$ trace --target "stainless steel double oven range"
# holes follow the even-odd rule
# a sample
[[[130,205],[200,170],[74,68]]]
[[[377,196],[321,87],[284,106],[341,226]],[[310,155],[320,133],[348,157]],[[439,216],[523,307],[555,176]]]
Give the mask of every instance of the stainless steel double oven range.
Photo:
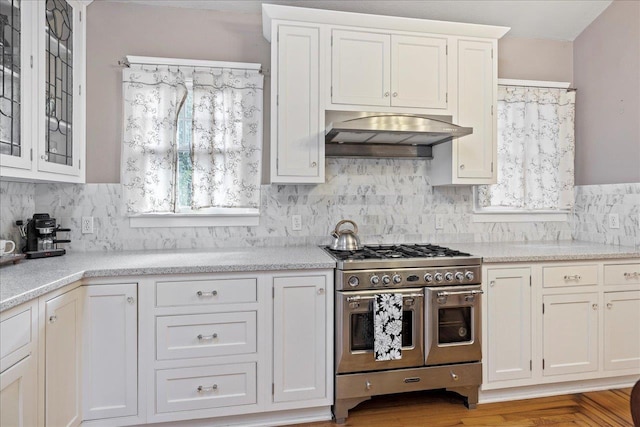
[[[337,261],[335,280],[335,401],[332,412],[337,423],[344,423],[351,408],[375,395],[444,388],[463,395],[467,407],[474,408],[478,400],[478,389],[481,383],[481,349],[480,334],[481,258],[439,246],[423,244],[366,246],[359,251],[337,251],[325,248]],[[374,302],[378,294],[402,294],[402,306],[401,359],[378,361],[374,355]]]

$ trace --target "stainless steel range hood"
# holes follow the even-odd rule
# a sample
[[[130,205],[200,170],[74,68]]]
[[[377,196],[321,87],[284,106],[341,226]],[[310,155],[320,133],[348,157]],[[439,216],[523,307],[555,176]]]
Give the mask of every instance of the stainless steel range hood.
[[[326,111],[325,118],[327,125],[325,136],[325,154],[329,157],[379,157],[432,158],[431,151],[431,146],[449,141],[453,138],[461,137],[472,133],[473,128],[457,126],[451,123],[452,116],[413,115],[409,114]]]

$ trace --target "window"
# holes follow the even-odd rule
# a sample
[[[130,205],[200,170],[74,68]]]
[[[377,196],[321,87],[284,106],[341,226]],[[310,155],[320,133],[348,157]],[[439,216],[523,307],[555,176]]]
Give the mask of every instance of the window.
[[[262,138],[262,94],[263,80],[258,64],[223,63],[207,61],[187,61],[162,58],[128,57],[132,67],[123,70],[124,126],[121,181],[123,185],[125,202],[132,226],[172,226],[257,225],[260,199],[260,173]]]
[[[498,152],[497,184],[477,186],[474,192],[475,214],[474,221],[566,220],[566,215],[573,206],[574,168],[574,132],[575,92],[567,90],[568,84],[554,84],[561,87],[541,87],[554,85],[550,82],[520,82],[505,84],[501,80],[498,90],[497,118],[498,124],[497,148]]]

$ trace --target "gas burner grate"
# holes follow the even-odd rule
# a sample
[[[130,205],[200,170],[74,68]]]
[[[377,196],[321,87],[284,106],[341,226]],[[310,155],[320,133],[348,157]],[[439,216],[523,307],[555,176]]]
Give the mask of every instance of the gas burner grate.
[[[352,251],[338,251],[327,247],[326,250],[330,252],[335,258],[342,261],[353,260],[392,259],[427,258],[470,256],[470,254],[436,245],[428,244],[411,244],[409,245],[366,245],[362,250]]]

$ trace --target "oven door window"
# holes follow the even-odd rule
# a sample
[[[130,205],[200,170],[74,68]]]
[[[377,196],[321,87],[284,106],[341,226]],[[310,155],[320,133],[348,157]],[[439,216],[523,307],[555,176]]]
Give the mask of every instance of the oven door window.
[[[468,306],[459,307],[443,308],[438,309],[438,344],[451,344],[472,342],[472,307]]]
[[[351,351],[369,351],[373,352],[374,344],[374,331],[373,302],[370,305],[370,312],[352,313],[350,319]],[[413,317],[414,313],[413,310],[403,311],[402,324],[402,347],[409,348],[413,348]]]

